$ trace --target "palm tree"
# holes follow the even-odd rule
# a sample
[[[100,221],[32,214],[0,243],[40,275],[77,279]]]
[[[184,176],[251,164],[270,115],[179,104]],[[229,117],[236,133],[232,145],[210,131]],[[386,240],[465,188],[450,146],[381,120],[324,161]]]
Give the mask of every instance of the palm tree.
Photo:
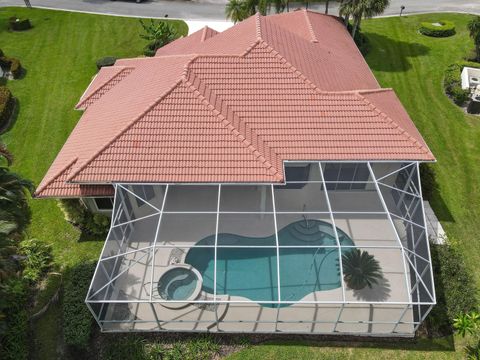
[[[476,55],[476,60],[480,62],[480,16],[477,16],[470,21],[467,26],[470,34],[470,36],[473,40],[475,45]]]
[[[343,272],[344,279],[348,287],[354,290],[360,290],[367,286],[370,288],[375,284],[383,277],[382,274],[379,262],[371,255],[367,252],[358,249],[354,249],[346,253],[342,256]]]
[[[27,201],[27,194],[28,194],[33,192],[33,185],[30,181],[23,178],[19,175],[10,171],[7,167],[0,167],[0,220],[14,223],[20,231],[27,225],[30,219],[30,212]]]
[[[229,1],[226,5],[225,12],[228,19],[229,19],[235,23],[239,22],[245,19],[249,16],[248,12],[246,8],[246,2],[243,0],[229,0]]]
[[[340,15],[345,17],[345,22],[348,23],[350,17],[353,17],[352,37],[355,38],[356,33],[360,25],[362,17],[369,18],[382,14],[389,5],[391,0],[345,0],[341,3],[340,10]]]
[[[144,39],[149,40],[149,44],[145,48],[144,54],[148,56],[154,56],[157,49],[171,42],[180,36],[175,28],[170,22],[162,21],[155,22],[152,18],[149,23],[145,23],[141,18],[139,21],[144,31],[144,33],[139,36]]]

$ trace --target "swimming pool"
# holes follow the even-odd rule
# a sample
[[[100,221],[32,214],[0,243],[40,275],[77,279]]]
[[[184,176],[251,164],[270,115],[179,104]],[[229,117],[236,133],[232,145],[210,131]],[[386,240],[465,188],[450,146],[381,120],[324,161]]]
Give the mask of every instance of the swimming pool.
[[[217,294],[226,294],[245,297],[253,301],[277,301],[278,296],[277,289],[276,248],[217,248]],[[331,290],[341,286],[339,266],[339,253],[337,248],[280,248],[279,253],[281,297],[281,301],[297,301],[315,291]],[[317,245],[336,245],[333,227],[325,221],[308,219],[294,222],[281,229],[278,233],[279,244],[292,246]],[[200,272],[203,278],[202,290],[213,294],[214,264],[214,251],[210,248],[193,247],[189,251],[184,262],[190,264]],[[262,238],[246,237],[234,234],[218,233],[217,244],[242,245],[258,245],[275,243],[275,234]],[[353,245],[353,241],[344,232],[337,228],[339,239],[342,245]],[[197,245],[212,245],[216,239],[214,234],[199,241]],[[276,304],[262,304],[263,306],[276,307]]]

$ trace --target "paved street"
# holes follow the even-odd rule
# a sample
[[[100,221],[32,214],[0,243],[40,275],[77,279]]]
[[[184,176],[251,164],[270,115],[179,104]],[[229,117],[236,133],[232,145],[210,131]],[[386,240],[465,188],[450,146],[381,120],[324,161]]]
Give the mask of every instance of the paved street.
[[[171,18],[179,18],[188,20],[215,21],[225,21],[224,9],[226,0],[212,0],[206,2],[179,0],[149,0],[138,4],[131,0],[119,0],[115,1],[107,0],[31,0],[32,6],[73,10],[85,12],[93,12],[118,15],[152,17],[163,17],[167,15]],[[391,4],[384,15],[398,15],[401,4],[407,7],[403,13],[410,14],[424,12],[446,11],[475,13],[480,14],[480,0],[391,0]],[[23,0],[0,0],[0,6],[24,6]],[[308,8],[323,11],[324,4],[311,4]],[[337,13],[338,9],[334,1],[331,6],[331,13]],[[305,7],[304,2],[290,5],[291,9],[301,6]],[[219,23],[215,27],[221,30],[227,25]]]

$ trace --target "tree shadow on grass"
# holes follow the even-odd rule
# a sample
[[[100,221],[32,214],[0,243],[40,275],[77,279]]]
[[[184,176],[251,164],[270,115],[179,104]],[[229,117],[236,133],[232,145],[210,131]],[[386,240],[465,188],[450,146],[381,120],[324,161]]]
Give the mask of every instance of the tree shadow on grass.
[[[370,67],[372,70],[388,72],[404,72],[408,70],[412,67],[409,59],[416,57],[425,56],[429,54],[430,48],[422,44],[414,42],[409,42],[393,39],[384,35],[366,32],[365,35],[368,39],[371,49],[366,58]]]

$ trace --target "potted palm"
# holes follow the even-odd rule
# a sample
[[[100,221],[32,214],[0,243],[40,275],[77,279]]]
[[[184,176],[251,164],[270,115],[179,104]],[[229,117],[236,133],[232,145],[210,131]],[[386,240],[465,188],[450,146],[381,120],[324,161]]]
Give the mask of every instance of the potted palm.
[[[342,257],[344,280],[348,287],[354,290],[360,290],[366,287],[372,288],[372,285],[377,284],[382,277],[381,269],[378,261],[374,257],[374,256],[365,251],[362,251],[358,249],[354,249],[346,253]]]

